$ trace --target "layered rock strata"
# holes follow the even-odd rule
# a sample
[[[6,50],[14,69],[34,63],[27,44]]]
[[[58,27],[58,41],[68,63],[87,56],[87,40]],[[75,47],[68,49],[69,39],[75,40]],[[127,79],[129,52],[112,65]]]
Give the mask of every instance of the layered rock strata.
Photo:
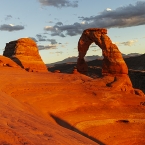
[[[43,61],[42,60],[39,54],[38,49],[36,44],[32,39],[28,38],[22,38],[15,41],[12,41],[6,44],[5,51],[4,49],[3,55],[10,58],[23,68],[28,71],[35,72],[47,72],[47,68]]]

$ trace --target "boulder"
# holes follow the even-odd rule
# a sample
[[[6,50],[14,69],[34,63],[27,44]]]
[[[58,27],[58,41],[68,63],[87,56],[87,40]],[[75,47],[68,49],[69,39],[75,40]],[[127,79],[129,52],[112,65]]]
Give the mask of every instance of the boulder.
[[[45,65],[40,56],[38,50],[37,44],[32,39],[28,38],[22,38],[15,41],[12,41],[6,44],[5,51],[4,49],[3,55],[10,58],[19,65],[23,68],[28,71],[35,72],[48,72],[46,65]]]

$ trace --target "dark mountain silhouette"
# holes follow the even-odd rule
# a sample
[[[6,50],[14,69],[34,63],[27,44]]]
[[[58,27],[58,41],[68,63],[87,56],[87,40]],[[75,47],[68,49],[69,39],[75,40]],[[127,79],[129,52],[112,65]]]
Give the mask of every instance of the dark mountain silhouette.
[[[49,66],[53,66],[57,64],[61,64],[68,63],[77,62],[78,57],[74,56],[70,57],[69,57],[61,61],[56,62],[48,64],[45,65]],[[90,61],[97,59],[102,59],[103,57],[102,56],[94,55],[92,56],[85,56],[85,59],[87,62]]]
[[[61,64],[68,63],[77,62],[78,57],[74,56],[70,57],[69,57],[61,61],[56,62],[48,64],[45,65],[49,66],[53,66],[57,64]],[[91,56],[85,56],[85,60],[88,61],[86,62],[98,59],[103,59],[103,56],[95,55]],[[128,58],[136,56],[140,56],[142,54],[136,53],[131,53],[129,54],[123,54],[121,55],[125,58]]]
[[[134,56],[133,54],[127,55],[126,54],[124,59],[128,67],[129,71],[129,76],[133,84],[133,87],[136,88],[140,89],[145,92],[145,54],[134,54],[138,56]],[[101,76],[102,60],[103,59],[97,59],[87,62],[88,66],[88,73],[87,75],[93,78],[96,78]],[[56,64],[52,67],[49,67],[49,71],[50,71],[54,72],[56,70],[60,70],[60,72],[65,73],[72,73],[72,72],[76,66],[76,62],[72,62],[70,63]]]
[[[145,54],[142,55],[134,57],[125,58],[125,61],[128,66],[129,69],[138,70],[145,70]]]

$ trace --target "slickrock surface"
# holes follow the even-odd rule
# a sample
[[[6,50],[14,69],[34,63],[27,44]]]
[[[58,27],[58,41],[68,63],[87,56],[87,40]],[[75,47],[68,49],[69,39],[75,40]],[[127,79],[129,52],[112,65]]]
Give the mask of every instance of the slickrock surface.
[[[40,101],[43,96],[44,91],[39,91],[46,87],[48,82],[55,83],[56,79],[53,81],[52,75],[47,79],[50,73],[29,73],[21,69],[16,68],[12,67],[0,67],[0,145],[75,145],[73,144],[80,145],[99,145],[92,141],[87,138],[72,131],[64,128],[55,123],[55,124],[50,120],[46,119],[43,114],[41,109],[44,109],[46,114],[45,115],[49,116],[49,111],[46,107],[46,111],[43,107],[47,106],[46,104],[48,103],[48,108],[49,106],[53,107],[52,103],[51,106],[47,100],[45,105],[39,108],[32,106]],[[30,88],[30,93],[25,99],[31,102],[24,101],[25,90],[27,93]],[[49,90],[48,89],[46,93],[50,97]],[[31,93],[32,89],[33,89],[35,93]],[[16,91],[18,93],[13,93]],[[40,89],[37,87],[40,86]]]
[[[116,91],[111,87],[106,87],[106,78],[93,79],[81,74],[44,73],[27,72],[21,69],[10,67],[0,67],[0,113],[0,141],[4,144],[36,144],[49,144],[55,145],[59,144],[64,145],[96,145],[94,143],[76,133],[82,134],[96,142],[96,144],[106,145],[137,145],[135,144],[144,145],[145,143],[145,96],[140,96],[129,93],[131,92]],[[72,132],[64,128],[67,128],[74,131]]]
[[[0,55],[0,66],[11,67],[15,67],[20,68],[20,66],[9,58],[4,56]]]
[[[35,72],[47,72],[47,68],[41,58],[39,54],[38,49],[36,44],[32,39],[28,38],[22,38],[15,41],[12,41],[6,44],[6,46],[3,55],[10,58],[23,68],[28,71]]]

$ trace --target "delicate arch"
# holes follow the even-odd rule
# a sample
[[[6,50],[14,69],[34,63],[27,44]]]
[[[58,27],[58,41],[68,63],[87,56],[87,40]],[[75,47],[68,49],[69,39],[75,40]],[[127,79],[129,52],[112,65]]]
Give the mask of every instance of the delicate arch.
[[[120,52],[115,44],[113,44],[109,37],[105,34],[107,34],[107,29],[93,28],[88,29],[84,30],[79,40],[78,45],[78,51],[79,53],[77,63],[77,70],[82,73],[86,73],[88,71],[88,67],[84,59],[85,56],[88,50],[90,45],[94,42],[97,45],[102,49],[102,54],[104,58],[103,61],[102,69],[102,73],[103,75],[116,74],[128,74],[128,69],[126,64],[124,61]]]

